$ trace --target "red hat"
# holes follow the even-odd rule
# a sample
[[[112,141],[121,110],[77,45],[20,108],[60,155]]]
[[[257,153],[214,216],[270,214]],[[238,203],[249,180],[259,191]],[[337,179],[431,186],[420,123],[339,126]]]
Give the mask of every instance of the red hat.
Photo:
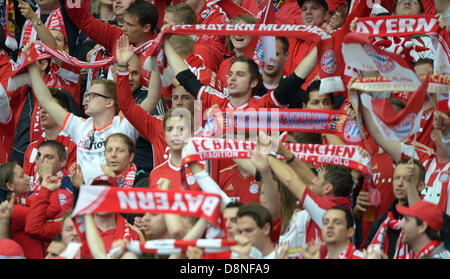
[[[118,187],[119,187],[119,185],[117,181],[113,177],[106,175],[101,175],[95,178],[94,178],[91,184],[92,185],[113,186]]]
[[[312,0],[310,1],[315,1],[317,2],[325,8],[325,10],[328,10],[328,5],[326,0]],[[300,8],[302,7],[305,1],[308,1],[306,0],[297,0],[297,2]]]
[[[327,0],[328,8],[329,11],[333,11],[337,9],[341,4],[344,4],[348,1],[344,0]]]
[[[425,222],[434,230],[439,233],[443,223],[443,215],[441,210],[435,205],[429,202],[425,201],[420,201],[409,207],[404,206],[397,204],[396,208],[399,213],[405,216],[411,216],[416,217]]]
[[[23,248],[15,241],[11,239],[0,239],[0,259],[12,259],[25,258]]]

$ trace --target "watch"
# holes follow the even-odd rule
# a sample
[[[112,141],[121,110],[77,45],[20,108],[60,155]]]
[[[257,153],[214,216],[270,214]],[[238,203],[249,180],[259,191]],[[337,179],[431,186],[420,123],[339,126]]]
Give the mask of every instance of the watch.
[[[37,23],[32,23],[32,27],[33,25],[34,27],[42,24],[42,22],[39,18],[36,22]]]

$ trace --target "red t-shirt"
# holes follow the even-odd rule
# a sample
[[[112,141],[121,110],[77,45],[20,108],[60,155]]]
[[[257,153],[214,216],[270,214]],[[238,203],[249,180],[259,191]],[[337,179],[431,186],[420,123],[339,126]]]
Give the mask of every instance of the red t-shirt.
[[[158,184],[161,178],[168,179],[171,183],[171,189],[178,190],[186,190],[201,191],[200,187],[197,183],[190,169],[187,167],[184,169],[185,173],[185,183],[183,183],[182,175],[182,171],[181,167],[177,167],[173,165],[170,161],[170,156],[165,162],[160,165],[156,167],[150,172],[149,183],[149,188],[156,189],[158,188]],[[187,190],[183,186],[183,184],[187,186]]]
[[[256,179],[253,175],[249,174],[245,176],[240,172],[237,163],[227,168],[220,170],[219,175],[218,185],[229,197],[235,201],[243,203],[243,204],[251,202],[259,202],[259,195],[260,189]]]

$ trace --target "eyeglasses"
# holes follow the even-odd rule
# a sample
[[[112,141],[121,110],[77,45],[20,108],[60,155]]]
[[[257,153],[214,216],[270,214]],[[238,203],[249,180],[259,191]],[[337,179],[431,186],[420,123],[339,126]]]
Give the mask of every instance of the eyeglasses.
[[[418,0],[399,0],[397,4],[403,5],[406,4],[407,1],[408,3],[417,5],[419,4]]]
[[[91,130],[88,134],[88,138],[84,144],[84,149],[91,150],[93,146],[95,138],[94,139],[95,130]]]
[[[106,99],[111,99],[109,98],[111,97],[107,96],[94,92],[89,92],[91,93],[86,93],[84,98],[86,99],[90,98],[88,99],[92,99],[97,96],[102,97]]]

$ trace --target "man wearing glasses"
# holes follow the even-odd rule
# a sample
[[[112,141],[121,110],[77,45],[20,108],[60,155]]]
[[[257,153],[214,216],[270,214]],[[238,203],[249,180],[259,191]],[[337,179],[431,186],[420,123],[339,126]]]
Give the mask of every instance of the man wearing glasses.
[[[89,184],[96,177],[103,174],[100,166],[106,164],[104,152],[105,148],[104,143],[106,139],[110,134],[117,133],[122,133],[130,137],[135,143],[139,135],[136,129],[124,118],[118,115],[119,109],[117,104],[116,89],[116,83],[111,80],[95,80],[85,96],[85,103],[84,107],[85,113],[90,118],[86,119],[76,116],[68,112],[57,103],[52,97],[49,90],[38,73],[37,65],[33,63],[28,68],[34,91],[40,103],[52,116],[64,132],[68,134],[77,145],[77,163],[80,164],[84,179],[85,184]]]

